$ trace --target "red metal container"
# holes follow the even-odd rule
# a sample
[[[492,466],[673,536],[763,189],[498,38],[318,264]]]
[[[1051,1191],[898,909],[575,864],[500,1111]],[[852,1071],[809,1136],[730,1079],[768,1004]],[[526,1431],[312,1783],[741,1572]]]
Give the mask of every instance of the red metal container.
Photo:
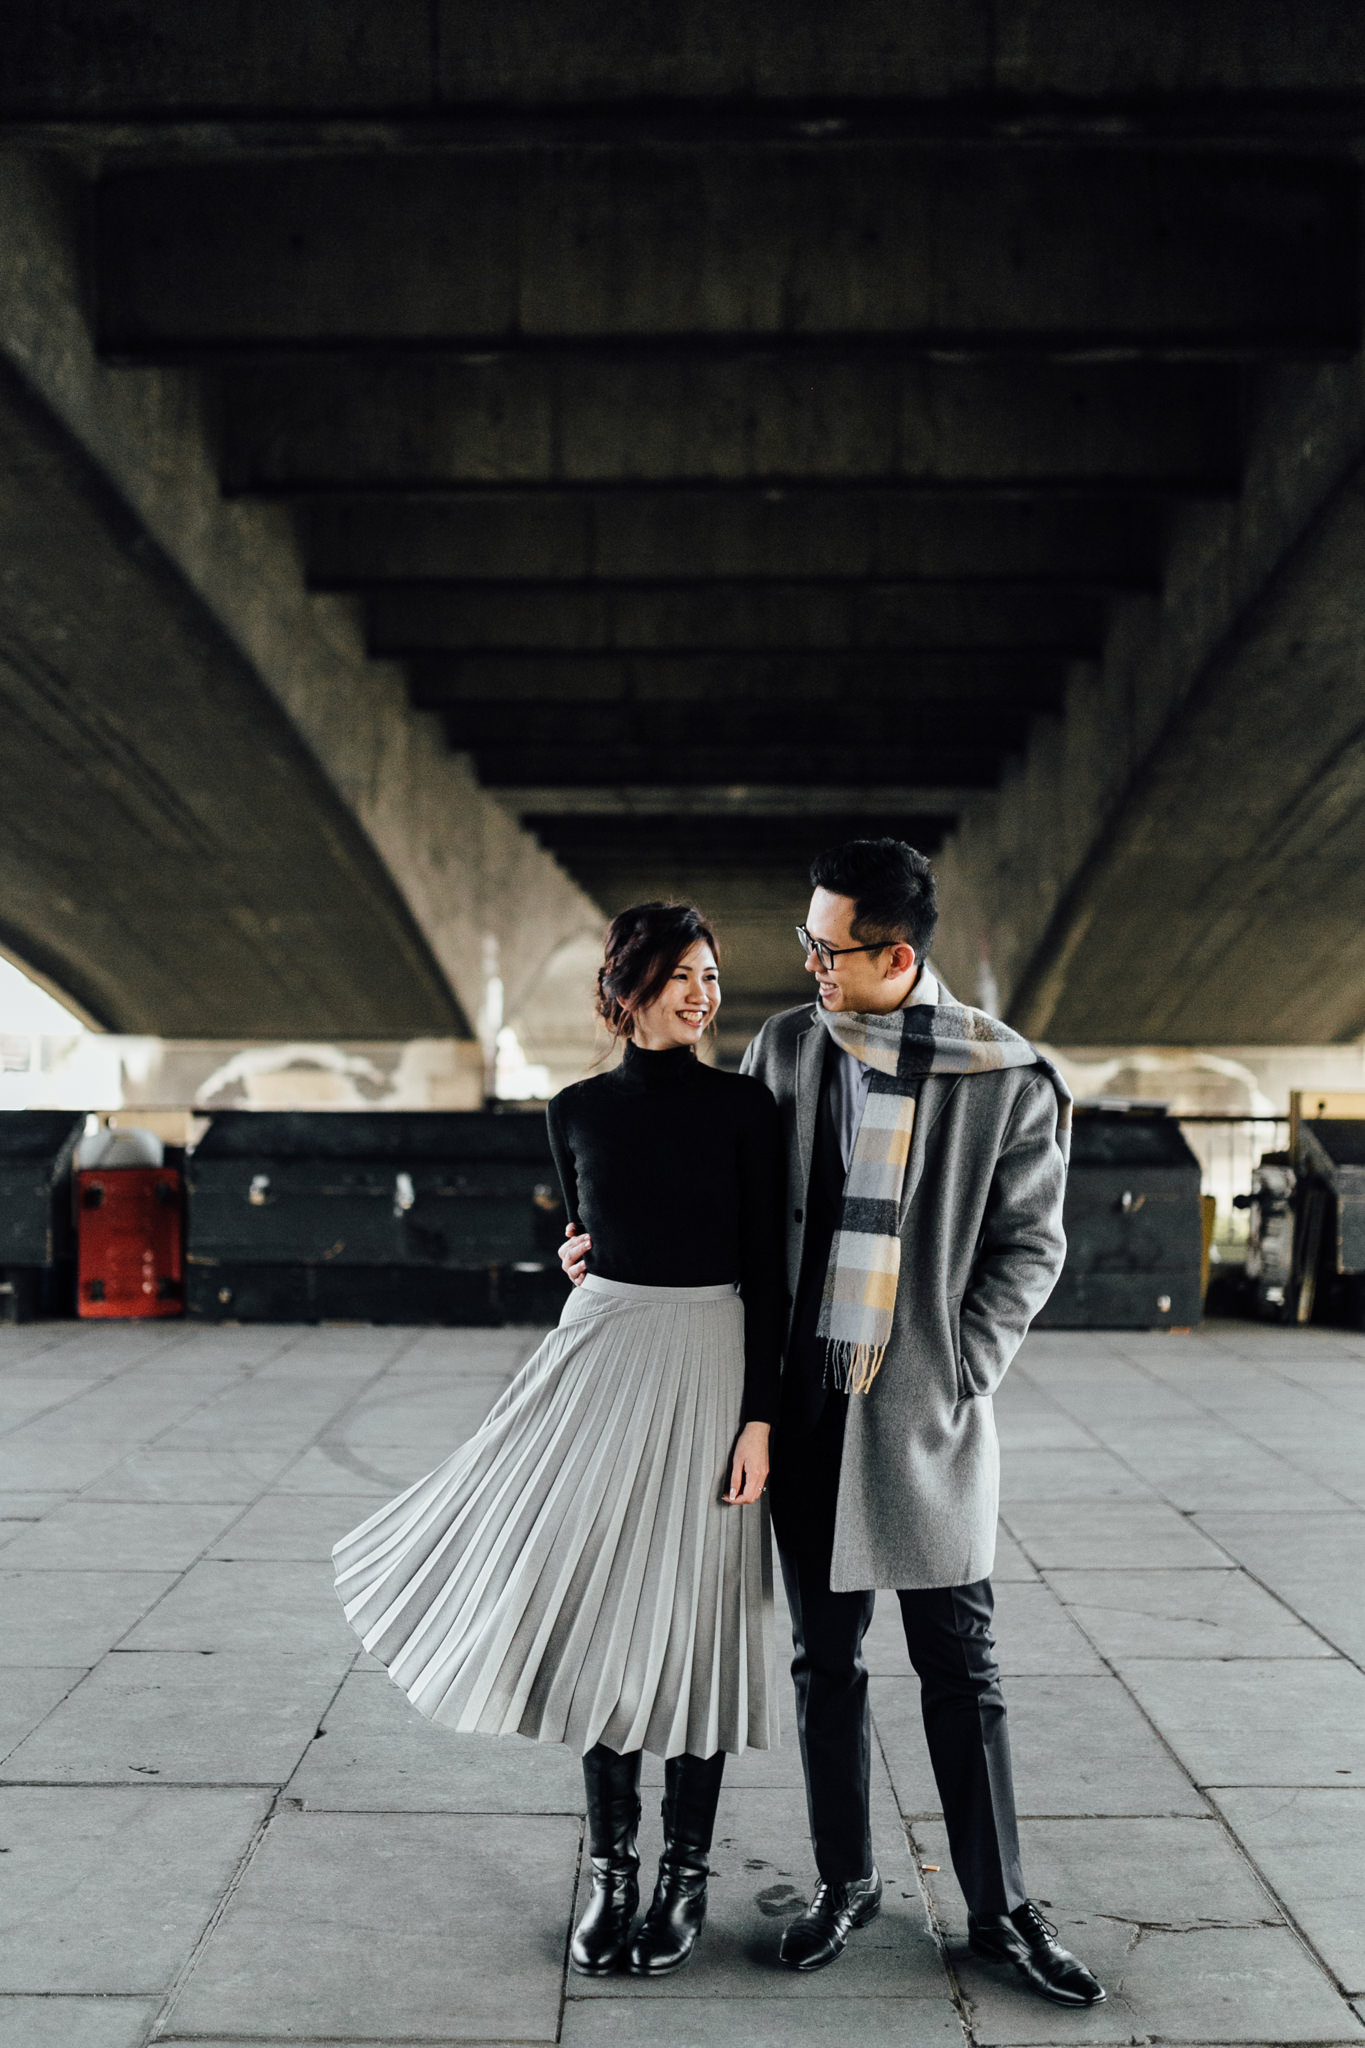
[[[124,1167],[80,1171],[75,1175],[78,1223],[78,1314],[84,1318],[140,1318],[183,1314],[183,1197],[181,1173],[171,1168]]]

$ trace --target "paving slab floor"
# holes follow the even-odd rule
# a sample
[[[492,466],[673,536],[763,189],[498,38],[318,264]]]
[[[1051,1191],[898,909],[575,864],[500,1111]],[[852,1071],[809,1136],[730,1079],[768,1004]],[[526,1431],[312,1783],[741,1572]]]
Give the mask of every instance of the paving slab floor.
[[[1012,1720],[1026,1875],[1049,1916],[1109,1985],[1108,2003],[1086,2014],[1057,2010],[970,1956],[894,1600],[882,1599],[868,1641],[875,1723],[874,1830],[887,1907],[831,1971],[797,1980],[777,1964],[778,1939],[814,1882],[789,1693],[784,1748],[731,1763],[719,1817],[710,1923],[690,1969],[661,1983],[580,1979],[567,1969],[567,1937],[586,1882],[578,1759],[525,1741],[454,1737],[421,1721],[349,1634],[331,1591],[331,1543],[466,1438],[538,1340],[535,1332],[50,1324],[0,1330],[0,2048],[245,2048],[500,2048],[536,2042],[575,2048],[901,2048],[1060,2048],[1060,2043],[1365,2044],[1365,1335],[1211,1322],[1193,1335],[1040,1333],[1029,1340],[996,1399],[1003,1460],[996,1627]],[[658,1763],[645,1768],[646,1862],[658,1851]]]

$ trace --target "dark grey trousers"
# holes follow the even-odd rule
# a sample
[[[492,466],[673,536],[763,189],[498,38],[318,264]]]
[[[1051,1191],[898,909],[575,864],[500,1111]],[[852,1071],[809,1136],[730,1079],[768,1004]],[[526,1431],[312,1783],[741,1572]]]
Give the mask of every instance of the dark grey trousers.
[[[971,1913],[980,1918],[1006,1913],[1024,1902],[1006,1716],[991,1632],[993,1598],[990,1580],[955,1588],[903,1591],[898,1594],[910,1661],[920,1680],[922,1716],[956,1875]],[[871,1736],[867,1670],[861,1647],[873,1614],[875,1594],[830,1592],[828,1556],[778,1545],[792,1621],[797,1719],[816,1865],[821,1878],[834,1884],[867,1876],[871,1870],[870,1795]]]

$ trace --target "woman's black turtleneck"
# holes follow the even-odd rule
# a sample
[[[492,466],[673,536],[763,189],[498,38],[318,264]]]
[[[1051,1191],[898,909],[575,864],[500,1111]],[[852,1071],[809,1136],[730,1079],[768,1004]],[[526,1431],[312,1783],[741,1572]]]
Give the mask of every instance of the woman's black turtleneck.
[[[564,1089],[548,1106],[548,1128],[569,1217],[592,1235],[589,1271],[609,1279],[648,1286],[691,1287],[739,1283],[745,1307],[745,1421],[776,1419],[782,1292],[781,1198],[783,1165],[778,1107],[761,1081],[704,1066],[688,1046],[652,1053],[628,1043],[619,1067]]]

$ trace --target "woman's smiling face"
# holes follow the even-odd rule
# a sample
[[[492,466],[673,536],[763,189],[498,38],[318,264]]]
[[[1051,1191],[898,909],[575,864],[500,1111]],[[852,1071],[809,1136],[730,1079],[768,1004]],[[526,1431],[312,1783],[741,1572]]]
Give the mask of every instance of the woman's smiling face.
[[[681,957],[657,997],[634,1013],[632,1038],[642,1050],[666,1050],[682,1046],[696,1046],[719,1007],[721,999],[718,966],[710,945],[699,939]]]

